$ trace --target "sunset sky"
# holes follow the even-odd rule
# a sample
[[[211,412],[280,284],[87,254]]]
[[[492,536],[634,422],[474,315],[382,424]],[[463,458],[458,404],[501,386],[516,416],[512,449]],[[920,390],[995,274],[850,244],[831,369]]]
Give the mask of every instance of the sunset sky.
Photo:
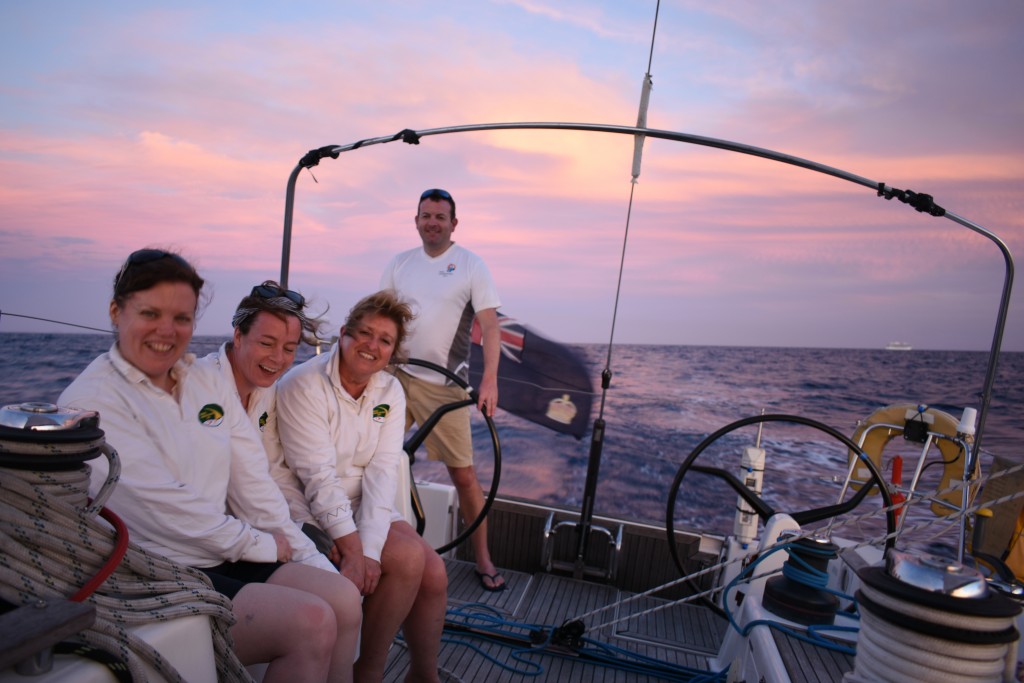
[[[939,205],[998,234],[1017,257],[1024,253],[1024,1],[1008,0],[661,2],[652,56],[655,1],[527,0],[447,2],[39,1],[0,3],[0,331],[72,332],[76,329],[7,316],[12,312],[106,329],[111,280],[128,252],[146,246],[179,248],[211,283],[213,298],[199,322],[199,334],[227,334],[235,305],[254,283],[279,276],[286,180],[301,156],[309,149],[418,129],[493,122],[553,121],[635,125],[642,80],[651,59],[650,127],[730,140],[809,159],[900,188],[931,194]],[[991,241],[948,220],[929,217],[862,187],[801,169],[712,149],[648,139],[626,239],[633,138],[622,135],[537,131],[466,133],[425,138],[418,147],[397,142],[348,152],[298,176],[290,282],[337,326],[356,299],[374,290],[390,255],[418,244],[413,218],[421,190],[443,186],[456,197],[460,222],[453,237],[488,261],[501,292],[504,312],[562,342],[609,341],[621,260],[624,265],[614,339],[623,343],[879,348],[896,339],[924,349],[986,350],[990,345],[1003,279],[1003,257]],[[1003,349],[1024,352],[1024,294],[1018,285]]]

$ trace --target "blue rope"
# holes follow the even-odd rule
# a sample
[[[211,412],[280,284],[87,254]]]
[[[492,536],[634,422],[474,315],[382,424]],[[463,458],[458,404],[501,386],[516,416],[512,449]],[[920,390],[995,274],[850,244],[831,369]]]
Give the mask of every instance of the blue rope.
[[[449,620],[460,625],[470,626],[469,621],[480,622],[473,625],[474,633],[462,633],[446,630],[440,642],[467,647],[494,665],[506,671],[525,676],[538,676],[544,672],[544,667],[538,663],[522,659],[522,650],[529,652],[529,648],[513,648],[512,659],[526,665],[523,669],[510,666],[470,641],[474,638],[508,647],[507,637],[519,634],[511,634],[498,628],[487,626],[488,623],[498,623],[517,628],[528,628],[528,625],[520,624],[504,620],[497,611],[487,605],[472,602],[464,607],[474,607],[483,611],[471,612],[464,609],[447,609],[446,625]],[[404,640],[404,636],[400,631],[395,640]]]
[[[858,632],[860,627],[825,625],[811,625],[803,632],[776,621],[767,619],[754,620],[741,629],[737,623],[729,606],[728,594],[742,580],[753,574],[754,569],[774,553],[794,547],[792,542],[773,547],[749,564],[728,584],[723,592],[723,607],[731,627],[744,638],[757,626],[766,626],[784,633],[797,640],[848,655],[855,655],[856,651],[854,647],[838,643],[819,634],[826,631],[841,632]],[[856,609],[857,603],[855,597],[827,587],[828,574],[812,566],[806,560],[791,552],[789,558],[783,565],[783,575],[795,581],[823,590],[836,596],[850,601]],[[799,551],[809,554],[818,554],[822,556],[832,554],[823,550],[801,546]],[[850,618],[859,619],[859,611],[847,614]]]
[[[588,638],[579,639],[587,646],[569,648],[565,651],[552,649],[555,627],[507,620],[493,607],[478,602],[447,610],[445,635],[441,642],[465,646],[501,669],[525,676],[537,677],[545,671],[544,666],[530,658],[541,656],[559,657],[620,670],[655,676],[680,683],[715,683],[725,681],[726,672],[710,672],[673,664]],[[511,648],[511,659],[525,666],[519,667],[510,666],[470,641],[477,639]],[[527,639],[532,645],[519,647],[512,645],[507,641],[514,638]],[[471,632],[449,631],[449,625],[468,628]]]
[[[726,680],[728,671],[711,672],[670,663],[589,638],[580,638],[583,647],[570,646],[563,651],[552,649],[555,626],[507,620],[497,609],[483,603],[468,603],[461,607],[448,609],[443,643],[465,646],[504,671],[525,676],[536,677],[545,672],[544,665],[532,659],[539,656],[551,656],[686,683],[720,683]],[[760,619],[740,628],[729,608],[727,596],[742,581],[747,579],[761,563],[776,552],[793,548],[796,544],[789,543],[774,547],[750,563],[726,587],[723,594],[724,611],[732,628],[745,638],[757,625],[773,628],[797,640],[849,655],[855,655],[855,648],[828,639],[824,634],[830,632],[858,632],[858,626],[812,625],[801,631],[774,620]],[[827,588],[828,574],[814,567],[796,553],[791,553],[783,567],[783,575],[792,580],[827,592],[849,601],[856,608],[856,599],[842,592]],[[511,666],[470,641],[475,639],[512,649],[509,659],[522,666]],[[800,552],[807,554],[832,555],[828,551],[800,546]],[[508,641],[515,639],[524,640],[531,644],[518,647]],[[449,630],[449,625],[472,630],[465,633]],[[859,619],[859,612],[846,613],[849,618]]]
[[[814,567],[798,554],[790,554],[789,558],[783,565],[783,575],[799,583],[810,586],[851,602],[856,606],[857,602],[855,597],[838,590],[829,588],[827,584],[829,576],[827,571],[822,571]],[[832,554],[827,551],[815,548],[813,549],[801,546],[801,553],[825,556]],[[859,613],[854,612],[847,615],[859,620]]]
[[[540,663],[528,661],[522,658],[523,650],[512,649],[512,659],[527,665],[522,669],[511,666],[501,661],[475,644],[469,641],[472,636],[490,642],[502,644],[500,640],[488,638],[479,634],[451,634],[443,637],[440,642],[464,646],[475,652],[496,666],[506,671],[524,676],[529,676],[533,677],[541,675],[545,669]]]

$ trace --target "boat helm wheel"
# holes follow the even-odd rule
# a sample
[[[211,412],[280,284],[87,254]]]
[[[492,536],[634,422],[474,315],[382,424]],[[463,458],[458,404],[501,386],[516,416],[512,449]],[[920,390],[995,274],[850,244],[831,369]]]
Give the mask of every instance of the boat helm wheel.
[[[451,411],[477,403],[476,393],[465,380],[443,367],[432,362],[418,359],[407,359],[403,363],[427,368],[441,374],[468,392],[470,396],[464,400],[441,406],[431,415],[403,445],[411,463],[415,462],[415,452],[443,415]],[[464,529],[454,540],[434,550],[442,554],[462,544],[483,523],[495,499],[500,480],[501,466],[501,450],[497,431],[491,416],[483,414],[490,434],[494,465],[492,482],[480,512],[474,520],[468,521]],[[422,536],[425,526],[425,518],[414,480],[411,485],[412,506],[417,520],[417,532]]]
[[[674,538],[674,514],[679,488],[686,474],[692,470],[721,478],[743,498],[764,522],[776,514],[776,510],[742,483],[733,473],[717,467],[694,465],[695,460],[711,445],[723,436],[748,425],[770,422],[784,422],[805,425],[829,435],[841,442],[864,463],[872,481],[877,485],[882,494],[885,508],[891,508],[892,500],[879,468],[851,439],[829,426],[812,419],[793,415],[767,414],[740,419],[721,428],[707,437],[694,448],[678,469],[670,488],[666,516],[666,532],[670,551],[677,568],[681,574],[686,575]],[[864,486],[845,502],[788,514],[801,526],[848,513],[855,508],[866,498],[871,486]],[[891,548],[895,545],[896,518],[892,509],[886,509],[887,548]]]

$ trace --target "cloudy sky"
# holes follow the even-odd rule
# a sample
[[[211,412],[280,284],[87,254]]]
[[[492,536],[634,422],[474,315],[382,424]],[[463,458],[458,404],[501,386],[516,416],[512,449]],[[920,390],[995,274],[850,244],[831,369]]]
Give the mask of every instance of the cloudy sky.
[[[1017,0],[718,2],[662,1],[652,53],[655,1],[527,0],[448,2],[177,2],[36,0],[0,6],[0,332],[75,330],[5,315],[16,313],[105,328],[111,279],[128,252],[147,245],[179,248],[212,283],[213,299],[199,323],[199,334],[226,334],[234,304],[254,283],[280,274],[285,184],[306,150],[417,129],[512,121],[636,124],[641,82],[649,64],[653,82],[648,127],[730,140],[806,158],[893,186],[931,194],[942,207],[999,235],[1014,253],[1024,253],[1024,98],[1019,72],[1024,60],[1024,4]],[[606,342],[610,339],[621,261],[623,268],[614,339],[637,343],[879,348],[894,339],[933,349],[988,349],[1003,284],[1004,258],[992,241],[949,220],[927,217],[860,186],[761,159],[661,140],[647,140],[639,184],[629,183],[633,140],[623,135],[535,131],[463,133],[425,138],[417,147],[397,142],[348,152],[299,175],[289,280],[337,325],[355,300],[374,289],[390,255],[418,244],[413,222],[418,194],[427,187],[447,187],[459,202],[456,240],[481,254],[492,267],[507,313],[564,342]],[[1024,352],[1024,293],[1011,307],[1004,348]],[[628,234],[625,230],[631,188],[635,191]]]

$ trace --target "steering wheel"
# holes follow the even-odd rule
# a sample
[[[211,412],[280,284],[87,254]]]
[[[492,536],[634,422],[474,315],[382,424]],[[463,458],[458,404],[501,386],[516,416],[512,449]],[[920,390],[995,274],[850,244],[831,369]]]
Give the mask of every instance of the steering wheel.
[[[775,514],[776,510],[742,483],[733,473],[717,467],[699,466],[693,464],[699,455],[713,443],[725,435],[744,426],[768,422],[785,422],[805,425],[827,434],[843,443],[868,468],[872,482],[863,486],[846,502],[790,513],[791,517],[801,526],[847,513],[857,507],[876,484],[880,490],[885,508],[891,508],[892,499],[881,473],[871,459],[849,438],[831,427],[815,420],[798,416],[779,414],[767,414],[742,419],[731,423],[711,434],[695,447],[678,469],[670,489],[666,514],[666,531],[669,548],[676,566],[682,575],[686,574],[675,543],[673,517],[680,484],[687,473],[691,470],[718,477],[723,480],[750,506],[764,523]],[[896,517],[892,509],[887,509],[886,514],[887,537],[885,545],[888,550],[895,545]]]
[[[402,446],[410,460],[410,465],[415,462],[415,452],[440,419],[448,412],[477,403],[477,392],[462,378],[445,368],[432,362],[418,359],[406,359],[404,364],[421,366],[442,374],[468,392],[469,398],[440,406],[431,415]],[[462,544],[483,522],[489,512],[497,493],[500,480],[501,464],[501,450],[497,431],[491,415],[483,414],[491,437],[491,444],[494,457],[494,467],[491,485],[479,514],[455,539],[435,550],[438,554],[442,554]],[[421,501],[414,480],[411,480],[411,495],[413,511],[417,521],[417,533],[422,536],[426,522]]]

